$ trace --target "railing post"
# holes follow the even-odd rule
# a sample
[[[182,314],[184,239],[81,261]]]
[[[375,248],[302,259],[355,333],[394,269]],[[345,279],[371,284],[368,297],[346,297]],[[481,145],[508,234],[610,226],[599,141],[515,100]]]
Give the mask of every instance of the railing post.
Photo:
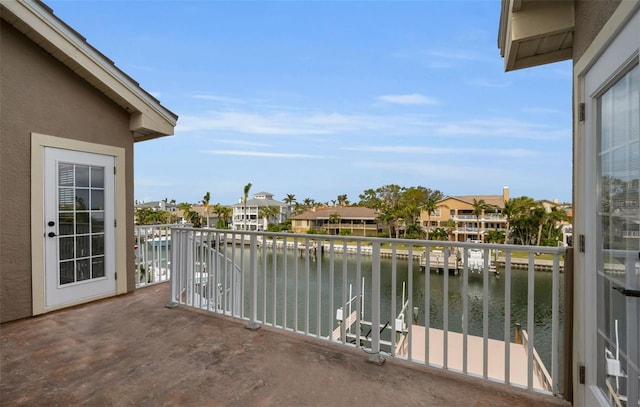
[[[257,322],[257,270],[258,266],[257,259],[257,235],[253,234],[250,237],[250,287],[249,310],[249,321],[246,328],[252,330],[258,330],[261,326]],[[244,242],[244,235],[243,240]]]
[[[562,391],[566,401],[573,402],[573,347],[573,315],[574,287],[574,247],[568,247],[565,253],[564,262],[564,321],[563,336],[564,340],[563,349],[563,376]]]
[[[180,249],[181,237],[182,233],[177,229],[172,229],[172,239],[174,239],[172,246],[172,269],[170,275],[170,296],[169,301],[166,306],[168,308],[176,308],[179,304],[177,301],[179,290],[179,283],[180,277],[179,277],[181,269],[179,266],[181,250]]]
[[[371,353],[368,358],[368,362],[375,363],[380,365],[384,363],[385,359],[380,353],[380,258],[380,243],[376,241],[372,243],[372,280],[371,299],[372,315],[371,326],[372,340]]]

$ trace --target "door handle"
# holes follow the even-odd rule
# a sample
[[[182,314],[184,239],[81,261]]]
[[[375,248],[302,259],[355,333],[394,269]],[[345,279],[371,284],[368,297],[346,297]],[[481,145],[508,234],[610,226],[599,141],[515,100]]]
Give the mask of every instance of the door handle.
[[[620,287],[613,287],[611,288],[619,292],[623,295],[629,297],[640,297],[640,290],[624,289],[626,288]]]
[[[56,233],[54,232],[50,232],[46,235],[48,235],[48,237],[55,237],[56,235]]]

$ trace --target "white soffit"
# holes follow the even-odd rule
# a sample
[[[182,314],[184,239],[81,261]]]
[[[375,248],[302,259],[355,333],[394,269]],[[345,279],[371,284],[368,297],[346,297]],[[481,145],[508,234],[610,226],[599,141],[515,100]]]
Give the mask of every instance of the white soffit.
[[[130,129],[133,133],[135,142],[174,134],[178,116],[160,104],[160,102],[143,89],[131,78],[115,66],[113,62],[93,47],[78,33],[53,14],[52,10],[38,0],[0,0],[0,11],[2,18],[28,37],[124,109],[131,114]]]
[[[572,58],[574,21],[574,6],[573,1],[515,0],[503,0],[501,14],[498,44],[502,55],[505,59],[505,70],[507,71],[535,66],[570,59]]]

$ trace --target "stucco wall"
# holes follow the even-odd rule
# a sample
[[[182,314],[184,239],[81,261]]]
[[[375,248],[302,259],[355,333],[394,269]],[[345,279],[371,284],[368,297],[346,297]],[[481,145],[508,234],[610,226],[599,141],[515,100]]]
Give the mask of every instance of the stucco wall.
[[[574,63],[578,61],[612,14],[621,2],[620,0],[601,0],[597,1],[589,0],[581,0],[575,2],[575,26],[573,48],[573,59]]]
[[[126,148],[126,181],[127,219],[119,219],[119,227],[133,228],[133,141],[129,126],[129,114],[3,20],[0,20],[0,256],[0,323],[32,315],[30,211],[31,133],[35,132],[55,136]],[[134,275],[128,272],[127,278],[129,291],[134,287]],[[127,252],[127,264],[133,265],[134,255],[133,250]],[[129,233],[126,247],[134,247],[133,234]]]

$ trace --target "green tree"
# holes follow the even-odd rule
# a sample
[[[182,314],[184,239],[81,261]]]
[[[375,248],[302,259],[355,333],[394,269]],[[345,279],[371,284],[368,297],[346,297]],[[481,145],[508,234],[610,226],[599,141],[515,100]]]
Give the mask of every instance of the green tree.
[[[437,210],[441,208],[447,208],[447,206],[443,204],[437,204],[443,198],[443,194],[438,190],[430,192],[421,207],[427,214],[426,238],[428,241],[430,237],[431,221],[431,217],[433,213]],[[435,239],[438,240],[443,240],[441,239]]]
[[[543,222],[545,211],[543,206],[532,198],[526,196],[522,196],[514,199],[513,208],[509,208],[512,213],[509,221],[510,227],[509,231],[510,235],[513,239],[513,243],[524,245],[531,245],[536,244],[540,226]]]
[[[268,230],[269,224],[275,222],[269,222],[272,218],[277,217],[280,213],[280,208],[276,206],[264,206],[259,208],[258,216],[264,220],[263,230]]]
[[[347,206],[350,204],[347,194],[337,195],[337,204],[340,206]]]
[[[249,183],[243,187],[243,211],[244,219],[243,217],[244,229],[246,232],[247,228],[247,209],[246,205],[248,196],[252,185],[253,184]]]
[[[485,237],[485,241],[489,243],[502,243],[504,240],[504,232],[503,230],[493,229],[495,230],[490,230],[486,232]]]
[[[289,211],[289,216],[292,216],[292,206],[294,203],[298,203],[296,201],[295,194],[287,194],[283,200],[284,203],[287,204]]]
[[[206,226],[209,227],[209,208],[210,196],[211,198],[209,191],[208,193],[207,191],[202,200],[205,212],[206,222]]]
[[[551,207],[550,211],[545,213],[542,227],[538,230],[540,231],[538,241],[538,245],[549,246],[556,246],[559,241],[562,240],[562,232],[560,228],[560,224],[569,220],[568,214],[563,210],[557,207]],[[544,227],[544,235],[542,230]]]
[[[449,234],[446,229],[442,227],[438,227],[432,231],[430,237],[434,240],[440,240],[444,241],[448,240],[449,236]]]
[[[182,211],[183,213],[182,217],[185,222],[189,222],[191,209],[191,204],[190,204],[186,202],[182,202],[177,205],[178,209]]]
[[[329,224],[333,225],[333,234],[336,234],[336,229],[339,229],[339,227],[335,225],[339,225],[341,221],[341,219],[340,215],[336,212],[335,212],[330,215],[328,220],[329,222]]]
[[[481,242],[483,241],[483,237],[481,233],[480,222],[480,217],[487,211],[496,207],[487,203],[483,199],[477,200],[474,198],[472,203],[473,207],[472,214],[476,217],[477,223],[478,233],[478,237]]]

